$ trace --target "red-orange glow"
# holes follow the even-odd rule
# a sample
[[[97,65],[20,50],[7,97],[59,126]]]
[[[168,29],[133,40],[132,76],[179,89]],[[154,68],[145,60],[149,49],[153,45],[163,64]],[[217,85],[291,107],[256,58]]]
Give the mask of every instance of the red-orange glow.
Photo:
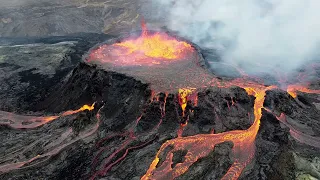
[[[94,109],[94,104],[90,105],[92,106],[86,105],[83,106],[77,110],[73,110],[67,111],[58,116],[42,116],[44,117],[29,116],[19,115],[7,112],[1,111],[0,112],[0,117],[3,117],[1,122],[0,120],[0,125],[7,125],[13,128],[18,129],[24,129],[35,128],[48,123],[60,117],[62,117],[74,114],[85,110],[89,110],[90,111]]]
[[[265,91],[276,87],[272,86],[266,87],[253,83],[247,83],[243,81],[236,80],[223,86],[228,88],[232,85],[237,85],[245,89],[249,95],[254,95],[256,99],[255,98],[254,110],[255,120],[252,126],[246,130],[238,130],[216,134],[202,134],[186,137],[179,137],[175,139],[169,140],[162,145],[155,158],[146,173],[142,178],[143,180],[152,179],[173,179],[181,175],[187,171],[189,167],[199,159],[208,155],[213,150],[215,145],[223,142],[230,141],[234,143],[233,151],[234,157],[234,163],[222,179],[237,179],[247,164],[250,163],[254,155],[255,149],[255,144],[254,144],[257,133],[259,129],[260,121],[262,115],[261,110],[263,107],[265,96]],[[185,161],[178,164],[173,168],[171,166],[174,152],[180,150],[188,150],[188,151],[185,157]],[[168,152],[163,163],[158,166],[160,153],[164,151],[167,146],[173,146],[172,150]],[[247,86],[249,84],[252,86]]]
[[[110,45],[103,45],[98,48],[91,53],[88,61],[94,60],[98,60],[104,63],[108,63],[112,64],[116,66],[147,66],[158,65],[167,62],[179,60],[183,58],[187,52],[193,52],[193,47],[186,42],[178,40],[164,33],[157,32],[152,34],[148,32],[144,23],[142,23],[142,28],[143,30],[141,36]]]
[[[183,132],[185,127],[187,126],[188,122],[184,123],[180,123],[179,128],[177,131],[177,137],[182,137]]]
[[[294,98],[298,97],[297,96],[297,91],[308,93],[320,94],[320,90],[316,90],[308,89],[306,86],[302,85],[296,84],[294,85],[288,85],[287,90],[288,93]]]
[[[184,116],[186,105],[187,107],[188,96],[196,89],[194,88],[181,88],[183,89],[179,89],[178,92],[179,103],[182,109],[183,116]]]
[[[67,111],[61,114],[63,115],[60,116],[66,116],[74,114],[82,111],[89,110],[90,111],[94,109],[94,104],[95,104],[94,102],[91,106],[87,105],[83,105],[82,107],[77,110],[73,110]]]

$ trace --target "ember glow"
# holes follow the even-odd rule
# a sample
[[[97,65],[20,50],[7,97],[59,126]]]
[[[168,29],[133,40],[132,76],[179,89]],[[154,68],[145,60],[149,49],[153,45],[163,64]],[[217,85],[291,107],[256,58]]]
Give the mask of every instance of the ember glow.
[[[149,66],[156,65],[169,62],[183,59],[186,54],[193,51],[192,46],[186,42],[178,40],[164,33],[152,33],[148,32],[144,23],[142,21],[142,33],[139,37],[135,38],[128,39],[122,42],[109,45],[103,45],[98,48],[91,53],[88,61],[93,61],[98,59],[104,63],[108,63],[112,64],[116,66]]]

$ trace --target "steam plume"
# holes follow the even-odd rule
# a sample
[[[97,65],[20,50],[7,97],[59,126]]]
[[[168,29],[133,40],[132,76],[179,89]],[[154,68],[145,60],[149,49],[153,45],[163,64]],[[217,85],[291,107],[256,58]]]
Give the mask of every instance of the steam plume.
[[[312,59],[316,56],[318,44],[320,39],[320,24],[318,19],[320,18],[320,1],[316,0],[215,0],[156,0],[156,9],[161,9],[155,15],[166,18],[168,27],[203,47],[216,49],[224,62],[240,65],[246,71],[257,73],[262,68],[251,68],[255,64],[263,64],[270,67],[266,72],[275,68],[287,72],[291,71]]]

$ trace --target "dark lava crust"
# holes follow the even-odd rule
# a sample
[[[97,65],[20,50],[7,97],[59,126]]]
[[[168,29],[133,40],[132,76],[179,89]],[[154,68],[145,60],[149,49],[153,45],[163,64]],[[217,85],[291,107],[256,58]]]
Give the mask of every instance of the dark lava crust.
[[[161,105],[164,101],[165,92],[159,94],[159,98],[152,98],[150,86],[127,76],[114,72],[107,72],[95,66],[81,62],[81,57],[90,47],[95,42],[81,36],[71,40],[60,38],[58,42],[43,45],[47,58],[62,57],[60,61],[49,62],[53,68],[46,69],[47,61],[41,63],[42,58],[38,58],[38,49],[23,45],[19,47],[6,44],[6,51],[0,50],[0,71],[12,73],[9,77],[0,76],[1,83],[5,83],[0,90],[0,110],[18,113],[46,114],[56,114],[67,110],[80,108],[83,104],[98,102],[97,106],[105,106],[100,110],[101,120],[99,127],[95,133],[88,138],[78,141],[68,146],[55,155],[37,165],[30,163],[19,169],[0,174],[0,179],[87,179],[93,176],[112,153],[119,151],[108,163],[111,164],[128,152],[124,159],[117,163],[103,176],[97,176],[97,179],[140,179],[146,172],[161,145],[167,140],[177,137],[177,132],[181,118],[181,110],[175,93],[167,95],[165,114],[158,129],[156,129],[161,119]],[[289,130],[270,113],[263,110],[261,125],[256,142],[256,152],[254,160],[243,172],[240,179],[293,179],[299,177],[299,173],[317,175],[312,168],[301,168],[298,164],[303,164],[307,167],[311,166],[314,159],[320,157],[319,150],[306,146],[295,141],[290,135]],[[198,106],[192,106],[193,110],[189,122],[182,135],[187,136],[212,132],[217,133],[240,129],[243,130],[249,128],[253,121],[253,108],[254,96],[248,96],[244,89],[238,87],[226,88],[215,88],[201,89],[198,93]],[[85,111],[71,116],[60,118],[35,129],[19,130],[12,129],[6,126],[0,126],[0,166],[4,164],[8,153],[13,149],[26,151],[12,160],[29,159],[39,154],[45,153],[46,144],[57,141],[63,131],[70,127],[75,131],[83,132],[91,125],[96,123],[97,108],[94,112]],[[298,116],[307,117],[309,124],[303,126],[306,131],[311,128],[314,135],[318,135],[317,127],[319,122],[318,96],[299,94],[299,101],[295,101],[285,92],[277,90],[267,91],[265,106],[278,113],[283,112],[293,119]],[[227,171],[233,161],[231,151],[233,144],[229,142],[218,144],[207,157],[200,159],[184,174],[177,179],[220,179]],[[18,52],[13,56],[21,59],[23,53],[30,54],[30,59],[34,58],[33,64],[13,63],[10,59],[3,61],[2,56],[9,56],[14,51]],[[181,151],[174,154],[174,164],[183,161],[185,152]],[[57,48],[68,49],[66,53],[61,56],[57,54]],[[76,41],[78,42],[65,45],[64,41]],[[71,138],[77,138],[77,133]],[[297,128],[301,127],[297,121]],[[141,119],[137,122],[141,114]]]

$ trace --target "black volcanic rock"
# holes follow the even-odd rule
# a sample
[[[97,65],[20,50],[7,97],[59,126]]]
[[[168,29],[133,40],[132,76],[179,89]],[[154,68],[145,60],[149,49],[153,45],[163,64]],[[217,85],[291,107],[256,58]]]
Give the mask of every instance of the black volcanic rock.
[[[0,42],[3,41],[0,47],[0,70],[2,75],[0,75],[0,82],[1,86],[0,91],[0,109],[7,111],[33,111],[38,110],[37,104],[42,101],[51,93],[57,91],[57,87],[62,83],[62,85],[68,75],[76,66],[81,60],[83,54],[93,45],[110,37],[106,35],[92,34],[82,34],[82,35],[67,37],[59,37],[37,38],[32,39],[26,38],[0,38]]]
[[[82,62],[81,56],[95,43],[106,39],[106,35],[95,39],[90,35],[78,37],[57,37],[33,40],[14,40],[0,48],[0,71],[4,72],[0,77],[0,81],[3,85],[0,90],[0,110],[9,111],[20,114],[43,115],[41,114],[57,115],[67,110],[74,110],[85,104],[96,102],[94,111],[85,111],[68,116],[61,117],[42,126],[32,129],[15,129],[0,124],[0,171],[4,164],[25,161],[51,152],[51,154],[30,162],[19,168],[5,172],[0,172],[0,179],[88,179],[92,177],[99,179],[140,179],[146,172],[162,144],[171,139],[176,138],[182,118],[181,108],[178,102],[178,94],[161,92],[153,97],[149,85],[123,74],[104,70],[96,66]],[[308,135],[316,137],[318,133],[319,107],[319,95],[300,93],[295,100],[285,92],[280,90],[271,90],[266,93],[265,107],[273,113],[263,110],[260,127],[256,140],[256,150],[254,158],[241,174],[240,179],[294,179],[303,175],[311,175],[317,178],[317,158],[320,157],[319,149],[299,143],[291,136],[288,128],[276,118],[281,112],[285,113],[292,126]],[[188,123],[181,136],[226,132],[233,130],[246,130],[253,124],[253,110],[254,96],[249,96],[244,89],[238,87],[222,88],[202,88],[197,91],[198,102],[195,106],[191,101],[187,106],[190,110]],[[221,179],[234,161],[232,153],[233,143],[225,142],[216,145],[208,156],[198,159],[179,179]],[[186,159],[187,149],[173,152],[173,168]],[[164,163],[165,158],[171,147],[159,155],[159,164]],[[36,45],[25,45],[37,41]]]
[[[289,129],[281,126],[279,121],[271,114],[265,111],[263,111],[260,128],[256,140],[256,148],[255,162],[251,168],[247,168],[247,175],[242,175],[241,179],[294,179],[295,176],[294,171],[294,160],[292,154],[293,148],[292,150],[291,144],[288,138],[289,133]]]
[[[209,133],[213,128],[215,133],[219,133],[239,129],[246,129],[250,127],[254,120],[253,111],[254,97],[248,96],[245,90],[236,86],[231,88],[214,88],[201,91],[198,94],[198,105],[194,112],[194,118],[190,118],[190,124],[194,125],[200,128],[200,133]]]
[[[296,129],[306,134],[319,137],[320,135],[320,118],[319,107],[316,106],[320,103],[319,98],[315,95],[303,93],[299,93],[296,99],[292,98],[288,93],[280,90],[275,90],[271,91],[267,91],[266,95],[265,106],[275,112],[278,116],[282,113],[286,114],[286,118],[289,123]]]
[[[221,179],[223,176],[227,171],[231,165],[232,161],[230,156],[233,144],[229,142],[223,142],[225,143],[217,144],[214,149],[209,155],[204,158],[199,159],[199,160],[192,165],[186,173],[176,179],[182,180],[187,179],[193,180],[202,179],[210,180],[208,179]]]

